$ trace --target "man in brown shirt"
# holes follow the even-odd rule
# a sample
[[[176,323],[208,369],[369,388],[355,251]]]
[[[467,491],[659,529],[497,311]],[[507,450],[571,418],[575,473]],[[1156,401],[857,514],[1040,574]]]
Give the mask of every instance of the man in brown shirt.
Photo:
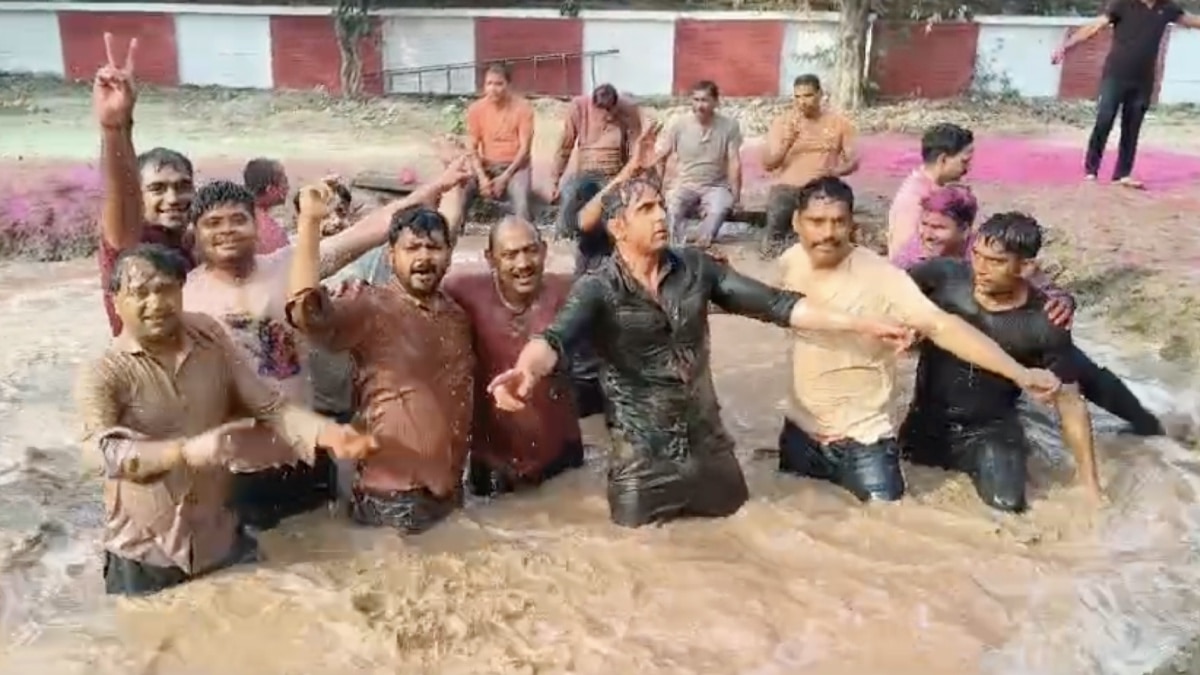
[[[466,124],[475,179],[462,194],[458,221],[451,223],[456,234],[461,231],[467,206],[477,197],[492,199],[507,198],[512,214],[529,221],[532,190],[530,162],[534,130],[534,110],[525,98],[515,95],[510,91],[511,75],[507,65],[498,63],[490,66],[485,73],[484,95],[469,106],[466,113]]]
[[[823,176],[844,177],[858,170],[859,158],[855,142],[855,130],[848,118],[823,108],[821,83],[815,75],[807,74],[796,77],[793,84],[793,106],[774,120],[769,131],[763,157],[763,168],[775,174],[775,182],[768,192],[764,253],[776,254],[793,241],[792,218],[801,186]]]
[[[537,484],[584,463],[584,453],[578,420],[579,416],[570,379],[563,373],[538,383],[531,394],[528,406],[519,412],[507,412],[495,409],[485,391],[478,389],[509,368],[529,339],[549,327],[572,285],[570,277],[545,274],[546,245],[534,225],[511,217],[496,224],[491,231],[485,255],[492,271],[456,274],[446,279],[445,291],[463,307],[471,319],[477,361],[475,418],[467,485],[476,496],[490,496]]]
[[[563,137],[551,176],[551,202],[561,200],[557,231],[558,237],[574,237],[578,235],[577,213],[589,198],[617,174],[629,158],[631,146],[639,137],[641,129],[640,112],[634,103],[619,96],[615,86],[603,83],[595,89],[591,96],[579,96],[573,100],[564,123]],[[560,186],[560,180],[574,151],[577,155],[574,173]]]
[[[463,309],[441,290],[440,284],[451,260],[451,233],[445,217],[430,208],[420,207],[397,212],[391,219],[389,250],[394,279],[385,286],[353,285],[335,298],[319,284],[319,218],[301,219],[292,266],[288,318],[295,327],[329,350],[350,352],[356,366],[355,382],[362,418],[380,444],[380,452],[361,464],[353,489],[351,513],[362,524],[390,526],[409,533],[423,532],[450,514],[461,502],[460,482],[468,451],[473,408],[474,362],[469,321]]]
[[[106,519],[104,576],[108,593],[139,594],[155,592],[208,572],[255,557],[255,542],[239,528],[236,516],[226,507],[230,477],[227,465],[239,448],[229,438],[232,431],[254,422],[234,422],[230,411],[242,409],[289,441],[300,460],[311,463],[318,444],[341,458],[361,458],[374,447],[373,439],[287,403],[279,392],[259,379],[216,321],[204,315],[182,313],[182,288],[186,277],[184,261],[167,247],[150,244],[125,250],[115,263],[112,289],[123,329],[102,357],[82,371],[78,392],[86,451],[104,470]]]

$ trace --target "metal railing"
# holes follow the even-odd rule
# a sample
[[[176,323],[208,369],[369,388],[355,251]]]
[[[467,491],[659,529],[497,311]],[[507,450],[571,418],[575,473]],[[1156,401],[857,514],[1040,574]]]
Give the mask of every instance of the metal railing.
[[[384,71],[387,94],[425,94],[425,83],[440,73],[445,79],[445,91],[440,93],[471,93],[475,91],[474,77],[469,92],[455,91],[454,84],[454,74],[468,69],[473,73],[491,63],[498,62],[511,66],[529,64],[533,66],[533,79],[536,86],[538,79],[538,64],[557,63],[560,67],[564,78],[568,78],[567,63],[573,59],[587,60],[587,66],[593,82],[596,82],[595,58],[619,54],[619,49],[541,54],[528,56],[426,66],[397,69],[389,69]],[[407,87],[402,90],[397,89],[397,80],[409,79],[416,77],[416,92]],[[568,81],[564,83],[563,90],[567,90]]]

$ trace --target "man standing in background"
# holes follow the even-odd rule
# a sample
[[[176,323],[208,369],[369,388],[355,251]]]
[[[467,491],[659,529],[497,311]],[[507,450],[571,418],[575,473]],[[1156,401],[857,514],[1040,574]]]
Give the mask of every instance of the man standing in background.
[[[255,219],[258,231],[258,242],[255,253],[263,255],[271,253],[290,244],[287,233],[272,216],[270,211],[285,202],[289,189],[289,182],[284,168],[280,162],[266,158],[257,158],[249,161],[243,171],[243,185],[253,194],[255,201]]]
[[[774,174],[775,180],[768,193],[766,212],[766,234],[763,247],[764,254],[776,255],[793,242],[792,218],[800,189],[811,180],[825,176],[842,177],[852,174],[859,168],[859,158],[855,143],[856,130],[850,120],[840,114],[825,110],[822,104],[822,87],[817,75],[805,74],[795,78],[793,85],[793,106],[772,121],[763,155],[763,168]]]
[[[1173,24],[1194,28],[1200,27],[1200,17],[1185,13],[1173,0],[1112,0],[1099,18],[1071,33],[1053,54],[1052,63],[1061,64],[1067,51],[1099,34],[1104,29],[1111,26],[1113,30],[1112,44],[1105,62],[1101,80],[1096,121],[1089,140],[1085,162],[1085,180],[1093,181],[1097,178],[1103,153],[1119,109],[1121,122],[1118,158],[1113,174],[1113,182],[1127,188],[1141,189],[1145,186],[1132,175],[1141,127],[1152,100],[1155,88],[1159,51],[1167,26]]]

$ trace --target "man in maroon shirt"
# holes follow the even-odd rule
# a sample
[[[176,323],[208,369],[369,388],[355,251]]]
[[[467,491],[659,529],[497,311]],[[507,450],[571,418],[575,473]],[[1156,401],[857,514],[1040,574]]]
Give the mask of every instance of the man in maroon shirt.
[[[576,396],[569,377],[562,373],[539,383],[531,393],[528,406],[519,412],[498,411],[483,387],[513,363],[528,340],[548,327],[562,306],[571,285],[571,277],[545,274],[546,245],[535,226],[514,217],[497,222],[489,234],[486,256],[491,270],[456,274],[446,280],[442,288],[465,310],[471,322],[476,360],[476,394],[467,486],[475,496],[491,496],[537,485],[569,469],[582,466],[584,458]]]
[[[99,265],[105,308],[113,335],[120,334],[121,322],[115,311],[109,287],[115,261],[121,252],[142,243],[162,244],[176,250],[184,256],[190,267],[193,263],[190,237],[186,229],[187,213],[193,194],[193,166],[181,153],[163,148],[155,148],[137,157],[132,140],[133,111],[136,99],[136,90],[133,77],[136,38],[129,43],[123,65],[119,65],[114,53],[112,34],[104,33],[107,61],[98,71],[93,86],[93,108],[101,129],[101,167],[104,195],[100,219]]]

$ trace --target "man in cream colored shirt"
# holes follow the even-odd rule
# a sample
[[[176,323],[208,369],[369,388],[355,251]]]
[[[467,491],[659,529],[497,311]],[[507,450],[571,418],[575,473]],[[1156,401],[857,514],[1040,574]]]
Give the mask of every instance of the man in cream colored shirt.
[[[865,500],[897,501],[905,493],[896,435],[904,410],[896,388],[897,354],[881,343],[852,335],[799,331],[792,347],[793,388],[791,406],[780,437],[780,470],[832,482]],[[885,317],[909,326],[941,348],[978,367],[1007,378],[1041,399],[1053,395],[1061,384],[1051,372],[1022,367],[991,340],[962,319],[942,311],[926,297],[906,273],[891,265],[885,258],[852,243],[854,194],[848,185],[837,177],[822,177],[808,183],[798,192],[793,224],[800,241],[781,256],[784,289],[800,292],[818,306],[855,315]]]

